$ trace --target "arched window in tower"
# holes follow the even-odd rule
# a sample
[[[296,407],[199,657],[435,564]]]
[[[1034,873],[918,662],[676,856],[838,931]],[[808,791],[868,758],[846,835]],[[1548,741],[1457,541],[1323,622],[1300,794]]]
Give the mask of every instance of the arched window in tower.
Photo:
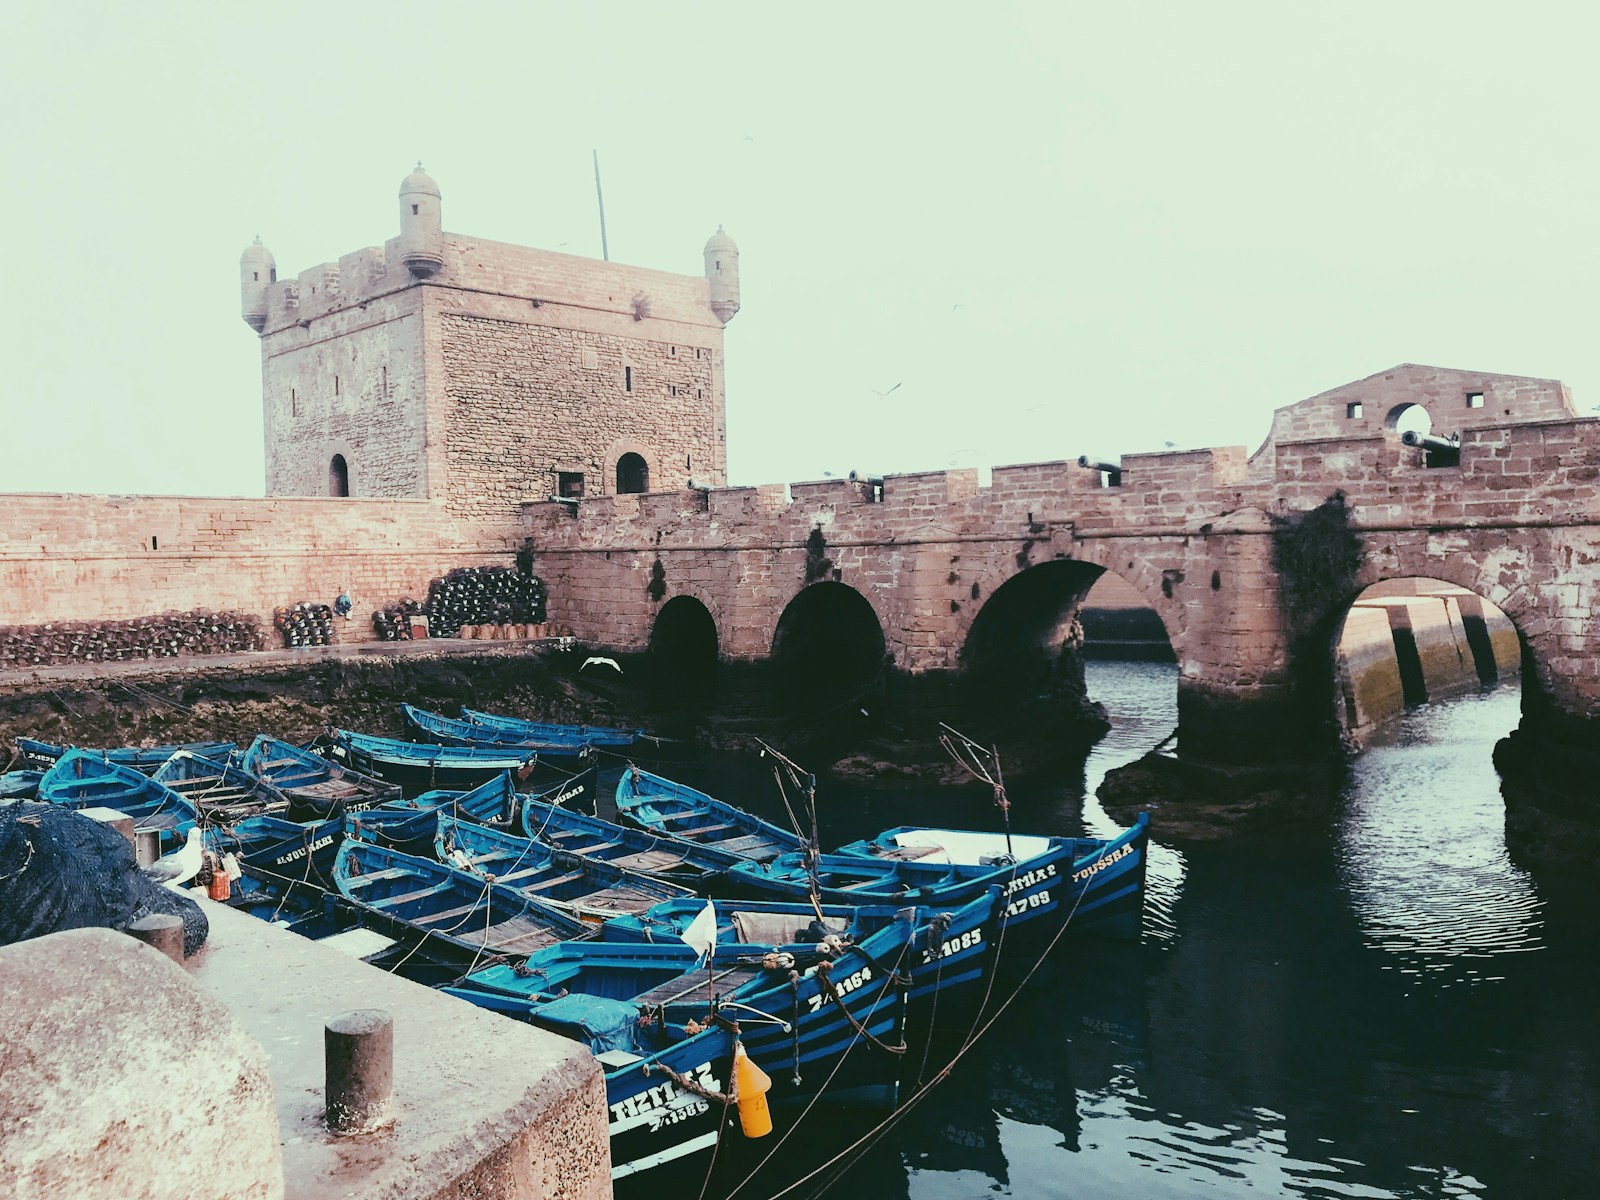
[[[349,475],[347,462],[343,454],[335,454],[331,459],[328,476],[328,495],[336,497],[349,497]]]
[[[648,492],[649,478],[648,465],[643,457],[636,453],[630,452],[623,455],[617,462],[616,475],[616,490],[620,494]]]

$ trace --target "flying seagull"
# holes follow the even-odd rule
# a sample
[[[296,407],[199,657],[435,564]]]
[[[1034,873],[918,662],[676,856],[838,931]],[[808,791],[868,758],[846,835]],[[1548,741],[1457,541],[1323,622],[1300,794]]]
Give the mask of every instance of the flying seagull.
[[[609,657],[595,656],[589,656],[579,668],[580,671],[594,665],[603,665],[611,667],[620,673],[622,669],[615,659]]]
[[[869,390],[881,398],[884,398],[899,388],[902,384],[898,382],[886,391],[880,391],[869,387]]]
[[[179,889],[199,872],[203,862],[202,832],[197,825],[189,830],[184,847],[159,859],[142,870],[146,878],[174,889]]]

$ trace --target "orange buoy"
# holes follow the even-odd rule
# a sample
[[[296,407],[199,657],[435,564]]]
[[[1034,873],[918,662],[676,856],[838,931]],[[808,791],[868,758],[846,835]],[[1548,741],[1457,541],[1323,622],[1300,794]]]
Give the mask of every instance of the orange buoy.
[[[771,1133],[773,1127],[766,1095],[771,1085],[770,1077],[750,1059],[741,1043],[736,1043],[734,1049],[733,1072],[736,1099],[742,1132],[747,1138],[758,1138]]]

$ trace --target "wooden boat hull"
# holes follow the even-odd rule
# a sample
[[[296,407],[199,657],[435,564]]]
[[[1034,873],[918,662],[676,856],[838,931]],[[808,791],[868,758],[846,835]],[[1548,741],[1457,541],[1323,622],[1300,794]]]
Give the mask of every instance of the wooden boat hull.
[[[519,958],[559,941],[592,937],[593,927],[503,886],[489,883],[443,864],[346,838],[335,861],[334,880],[339,892],[360,910],[364,922],[411,946],[424,946],[434,958],[470,963],[496,955]]]
[[[270,784],[289,798],[291,819],[303,811],[310,819],[328,819],[338,814],[357,811],[401,798],[399,785],[378,779],[286,742],[259,735],[240,759],[240,768]]]
[[[180,793],[192,802],[208,823],[229,823],[253,816],[282,815],[289,806],[289,798],[269,783],[237,767],[187,751],[178,751],[153,772],[152,778]]]
[[[769,1102],[777,1109],[812,1099],[824,1085],[827,1101],[892,1107],[897,1098],[903,1058],[858,1035],[858,1025],[883,1045],[903,1045],[904,1002],[894,969],[907,961],[914,931],[911,921],[900,921],[872,935],[861,946],[845,949],[827,969],[831,993],[818,967],[797,975],[748,963],[723,969],[718,999],[687,947],[587,945],[560,949],[563,957],[579,950],[599,964],[615,964],[596,994],[577,992],[586,984],[538,956],[527,962],[533,976],[499,967],[477,972],[449,990],[452,994],[588,1042],[605,1070],[614,1180],[621,1179],[712,1147],[729,1108],[680,1085],[659,1068],[666,1066],[713,1094],[729,1088],[735,1027],[749,1057],[772,1078]],[[644,992],[626,996],[617,980],[624,965],[636,959],[621,950],[663,954],[685,972]],[[691,1033],[690,1017],[707,1027]],[[636,1019],[642,1010],[652,1017],[644,1026]],[[743,982],[731,987],[738,972],[746,972]]]
[[[506,832],[441,814],[437,820],[433,847],[436,857],[472,874],[503,884],[597,924],[623,914],[641,912],[662,901],[692,896],[689,889],[566,852]]]
[[[618,814],[625,821],[654,834],[716,848],[744,860],[758,863],[772,861],[784,853],[804,850],[805,842],[797,835],[699,791],[630,765],[619,779],[615,797]]]
[[[302,825],[272,816],[247,817],[227,827],[212,828],[206,832],[207,848],[235,854],[243,867],[283,882],[325,890],[334,888],[333,868],[345,835],[345,817]]]
[[[643,730],[529,721],[464,708],[460,711],[462,720],[476,726],[530,740],[547,740],[553,742],[582,742],[594,747],[627,748],[647,737]]]
[[[114,763],[94,752],[73,749],[66,752],[39,781],[38,799],[76,809],[96,807],[112,808],[133,818],[136,832],[157,832],[163,852],[176,847],[200,818],[195,806],[182,795],[129,767]]]
[[[442,789],[471,790],[508,771],[520,782],[531,778],[538,757],[536,753],[511,747],[455,746],[408,742],[335,729],[326,751],[329,757],[358,771],[396,785],[408,792]]]
[[[736,856],[714,848],[657,836],[635,828],[627,828],[584,813],[529,797],[523,800],[519,820],[525,836],[558,849],[610,864],[647,876],[701,891],[720,887],[730,869],[740,861]]]
[[[516,732],[454,719],[403,704],[402,711],[408,723],[431,742],[446,747],[517,749],[536,754],[542,760],[559,764],[570,769],[581,765],[593,755],[590,743],[577,736],[520,736]]]
[[[84,752],[150,775],[178,751],[186,751],[214,759],[226,759],[238,751],[237,744],[224,742],[196,742],[144,747],[132,747],[101,749],[88,749]],[[17,743],[23,765],[46,771],[69,750],[74,748],[20,737]]]

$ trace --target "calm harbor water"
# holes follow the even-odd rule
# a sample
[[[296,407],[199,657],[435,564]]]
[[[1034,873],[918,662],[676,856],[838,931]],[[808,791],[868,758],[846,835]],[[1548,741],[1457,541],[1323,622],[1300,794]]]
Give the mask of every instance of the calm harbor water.
[[[1415,710],[1355,759],[1344,798],[1327,827],[1248,846],[1158,847],[1152,858],[1145,938],[1139,945],[1065,944],[974,1046],[840,1177],[825,1174],[785,1191],[869,1129],[875,1117],[815,1109],[764,1170],[749,1178],[759,1143],[726,1147],[706,1196],[869,1195],[875,1200],[942,1200],[993,1195],[1131,1200],[1249,1195],[1299,1197],[1600,1197],[1600,968],[1591,880],[1534,879],[1508,859],[1492,747],[1519,719],[1516,686]],[[1024,832],[1111,834],[1116,828],[1092,797],[1104,773],[1158,743],[1175,725],[1175,668],[1158,663],[1089,663],[1091,691],[1111,709],[1116,726],[1073,776],[1056,785],[1012,788],[1014,826]],[[940,797],[824,786],[818,793],[825,845],[898,823],[995,825],[994,810],[980,792]],[[776,791],[757,766],[703,771],[691,781],[749,800]],[[906,1097],[951,1057],[953,1043],[907,1065]],[[645,1189],[696,1197],[705,1174],[704,1162]]]

